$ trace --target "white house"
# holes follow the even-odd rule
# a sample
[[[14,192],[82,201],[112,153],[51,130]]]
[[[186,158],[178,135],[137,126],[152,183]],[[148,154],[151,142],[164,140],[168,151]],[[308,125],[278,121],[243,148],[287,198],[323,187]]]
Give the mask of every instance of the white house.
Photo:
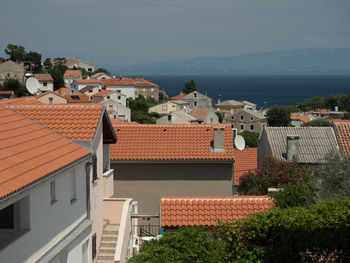
[[[93,72],[95,71],[94,64],[90,62],[87,62],[79,59],[81,58],[78,57],[74,59],[67,59],[54,61],[51,63],[55,64],[58,63],[62,63],[67,67],[70,69],[79,68],[83,68],[88,72]]]
[[[139,95],[138,89],[134,80],[129,78],[120,77],[116,79],[103,79],[101,80],[103,84],[105,89],[110,90],[116,91],[126,95],[126,98],[131,98],[136,99]]]
[[[114,114],[113,116],[114,119],[118,118],[126,122],[130,122],[131,120],[131,109],[117,102],[112,99],[107,99],[109,100],[105,100],[102,102],[103,104],[109,112],[109,114],[111,113],[110,111],[112,110],[116,112],[116,118]]]
[[[107,74],[103,72],[99,72],[89,77],[92,79],[109,79],[113,78],[111,77]]]
[[[50,74],[46,73],[44,74],[34,74],[34,77],[39,81],[40,85],[40,91],[43,92],[49,91],[53,91],[54,85],[54,81]]]
[[[103,84],[100,80],[90,79],[84,79],[82,80],[73,80],[70,87],[75,90],[78,91],[79,91],[87,86],[96,86],[101,90],[103,88]]]
[[[92,240],[93,236],[92,225],[88,204],[90,200],[89,191],[89,185],[85,182],[88,177],[86,168],[90,166],[93,155],[90,151],[45,127],[11,110],[1,107],[0,112],[2,151],[0,179],[0,254],[1,262],[93,262],[92,255]],[[16,126],[15,132],[12,130]]]
[[[119,92],[111,90],[103,90],[98,93],[93,95],[92,97],[92,101],[93,103],[97,103],[105,101],[111,99],[122,105],[126,107],[126,95],[123,94]]]

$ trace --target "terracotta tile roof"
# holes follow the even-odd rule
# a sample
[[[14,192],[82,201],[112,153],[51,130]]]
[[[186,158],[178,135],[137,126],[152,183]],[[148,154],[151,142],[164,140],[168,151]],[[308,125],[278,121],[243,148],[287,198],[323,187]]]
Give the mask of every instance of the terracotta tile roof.
[[[129,78],[119,77],[121,78],[111,79],[101,79],[101,80],[105,87],[108,86],[136,86],[136,84],[134,80]]]
[[[101,91],[91,96],[94,97],[103,97],[109,94],[113,93],[113,91],[111,90],[101,90]]]
[[[226,124],[146,124],[126,125],[113,123],[114,128],[118,138],[117,144],[111,145],[111,159],[114,160],[201,160],[216,160],[233,161],[233,152],[232,133],[231,126]],[[211,146],[214,135],[214,127],[225,127],[225,152],[213,152]]]
[[[191,110],[189,114],[194,117],[198,120],[204,120],[207,116],[210,113],[211,109],[205,108],[195,108]]]
[[[168,227],[191,226],[214,226],[217,224],[217,220],[232,222],[243,219],[249,215],[261,212],[267,211],[274,206],[273,200],[268,196],[214,196],[182,197],[175,197],[161,197],[161,227]]]
[[[254,171],[257,167],[257,148],[247,148],[242,151],[235,149],[235,153],[234,174],[234,185],[239,185],[239,179],[245,174],[250,171]]]
[[[102,83],[101,80],[93,79],[80,79],[78,80],[73,80],[76,81],[77,83],[86,84],[100,84]]]
[[[46,73],[44,74],[34,74],[34,76],[37,80],[38,78],[38,81],[53,81],[53,79],[50,74]]]
[[[135,78],[134,81],[136,82],[136,86],[141,88],[144,87],[148,87],[159,88],[159,86],[154,83],[153,83],[150,81],[146,80],[142,78]]]
[[[64,78],[82,78],[82,74],[80,70],[66,70],[64,74]]]
[[[346,153],[350,153],[350,120],[333,120],[334,127],[337,139],[341,149]]]
[[[66,93],[70,93],[71,89],[72,90],[74,89],[63,87],[61,87],[61,88],[55,91],[54,92],[59,95],[65,95]]]
[[[181,97],[182,99],[185,95],[186,97],[186,94],[181,94],[174,96],[169,99],[174,100],[181,100]]]
[[[85,94],[67,94],[69,95],[65,95],[66,99],[67,99],[67,103],[91,103],[90,97]]]
[[[94,88],[100,88],[98,86],[90,85],[87,86],[79,90],[80,93],[84,93]]]
[[[81,158],[90,154],[89,151],[47,128],[9,109],[0,106],[0,199],[1,199],[25,187]]]
[[[39,105],[29,106],[7,106],[11,109],[26,116],[31,119],[38,122],[47,127],[73,140],[86,141],[92,141],[104,106],[100,104],[71,105],[73,104],[47,105],[48,104],[40,106]]]
[[[26,97],[13,98],[5,99],[0,100],[0,104],[5,105],[43,105],[43,103],[38,100],[37,100],[35,96],[28,96]]]
[[[295,113],[291,113],[290,118],[292,120],[299,120],[305,123],[309,122],[312,120],[305,116],[311,112],[304,113],[294,112]]]
[[[12,95],[15,93],[12,91],[9,90],[5,91],[0,91],[0,95]]]

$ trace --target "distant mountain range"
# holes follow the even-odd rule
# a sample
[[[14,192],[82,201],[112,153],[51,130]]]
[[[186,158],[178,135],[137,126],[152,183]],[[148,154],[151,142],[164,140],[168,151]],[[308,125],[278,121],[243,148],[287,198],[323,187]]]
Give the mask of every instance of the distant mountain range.
[[[310,48],[306,49],[298,49],[246,54],[228,57],[201,57],[183,60],[179,60],[147,63],[129,66],[104,65],[105,67],[118,74],[127,75],[133,74],[137,75],[141,74],[146,75],[156,75],[169,74],[173,75],[216,74],[233,75],[238,74],[242,75],[247,74],[350,74],[350,48],[337,48],[333,49],[323,48]]]

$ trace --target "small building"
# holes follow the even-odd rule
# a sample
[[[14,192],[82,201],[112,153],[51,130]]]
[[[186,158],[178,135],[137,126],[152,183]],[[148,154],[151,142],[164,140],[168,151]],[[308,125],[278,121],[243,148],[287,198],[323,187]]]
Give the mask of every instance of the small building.
[[[291,161],[295,161],[300,164],[307,165],[310,167],[314,167],[325,162],[326,155],[332,151],[339,151],[339,146],[334,131],[332,127],[268,127],[264,129],[258,145],[258,164],[262,162],[266,157],[271,156],[279,160]]]
[[[66,70],[63,76],[65,85],[65,87],[69,88],[71,87],[71,83],[75,80],[80,80],[82,79],[82,75],[81,70],[68,70],[70,69]]]
[[[148,112],[155,112],[162,115],[163,114],[168,114],[172,112],[182,111],[186,111],[186,105],[188,105],[188,102],[181,103],[184,101],[168,101],[161,104],[159,104],[149,108]]]
[[[96,86],[100,88],[100,91],[103,87],[103,83],[99,80],[89,79],[84,79],[80,80],[74,80],[71,84],[71,88],[77,91],[79,91],[87,86]]]
[[[14,92],[9,90],[7,91],[0,91],[0,99],[2,99],[15,98]]]
[[[253,110],[251,111],[256,111],[257,105],[254,103],[247,101],[246,102],[245,100],[241,102],[244,104],[244,109]]]
[[[115,78],[109,79],[103,79],[101,80],[103,84],[105,89],[110,90],[116,91],[126,95],[126,98],[130,98],[134,99],[138,98],[139,94],[134,80],[129,78],[125,78],[121,76],[119,78],[113,79]]]
[[[92,98],[92,102],[95,103],[101,103],[107,100],[111,99],[122,105],[126,107],[126,95],[123,94],[117,91],[109,90],[101,90],[100,92],[93,95]]]
[[[175,112],[171,112],[157,119],[156,122],[158,124],[183,124],[198,123],[198,120],[194,117],[187,113],[182,111],[177,111]]]
[[[216,124],[179,124],[175,125],[151,124],[123,124],[113,123],[118,139],[116,144],[111,145],[111,167],[119,172],[115,175],[115,197],[132,197],[139,202],[139,213],[158,213],[158,206],[160,197],[173,195],[194,196],[202,195],[211,196],[215,195],[228,196],[232,195],[233,166],[234,158],[232,138],[232,131],[230,125]]]
[[[234,100],[227,100],[222,102],[219,100],[217,104],[215,106],[215,111],[221,112],[224,118],[229,115],[233,114],[244,109],[245,105],[244,103]]]
[[[138,78],[134,77],[133,80],[135,81],[138,92],[138,94],[143,95],[146,99],[151,98],[155,100],[157,103],[159,100],[159,86],[152,82],[144,79],[143,77]]]
[[[90,75],[90,79],[111,79],[112,77],[107,74],[103,72],[99,72],[95,74],[91,76]]]
[[[171,98],[171,100],[180,100],[188,102],[190,108],[210,108],[213,106],[212,99],[206,95],[203,94],[197,91],[193,91],[193,92],[186,94],[180,94]]]
[[[92,96],[100,92],[100,87],[92,85],[89,85],[79,90],[79,92],[88,96],[89,96],[90,99],[92,99]]]
[[[93,72],[95,71],[93,63],[84,61],[78,57],[74,59],[68,59],[53,61],[52,64],[61,63],[62,63],[67,67],[70,69],[81,68],[85,69],[88,72]]]
[[[57,89],[59,90],[53,91],[57,94],[63,96],[70,94],[74,94],[78,93],[78,92],[71,88],[62,87],[62,88]]]
[[[67,100],[67,103],[91,103],[91,101],[90,97],[84,94],[69,94],[65,96]]]
[[[188,113],[196,119],[199,124],[204,123],[208,124],[213,123],[219,123],[219,119],[212,108],[194,108]]]
[[[53,91],[54,85],[54,81],[50,74],[46,73],[42,74],[34,74],[34,77],[39,81],[40,85],[40,89],[38,89],[42,92],[51,91]]]
[[[255,213],[266,212],[274,207],[274,200],[269,196],[165,196],[160,198],[160,206],[159,210],[161,221],[161,226],[164,231],[169,230],[176,230],[180,227],[191,226],[195,226],[212,227],[217,225],[218,220],[225,222],[235,222]]]
[[[130,122],[131,120],[131,112],[130,108],[123,105],[119,103],[112,99],[106,99],[101,102],[106,108],[108,110],[112,110],[116,112],[116,118],[118,118],[125,122]]]
[[[67,98],[56,93],[51,91],[47,91],[37,96],[36,97],[37,100],[45,104],[66,104],[67,102]]]
[[[10,60],[7,61],[2,63],[0,61],[0,84],[2,85],[6,79],[16,79],[20,82],[23,83],[24,81],[24,68],[23,64],[19,64]]]
[[[232,123],[232,128],[236,128],[238,132],[248,131],[253,132],[258,132],[260,136],[261,135],[264,128],[265,127],[267,127],[267,118],[260,114],[260,113],[245,109],[243,109],[239,111],[232,114],[228,115],[224,118],[224,122],[228,123]]]

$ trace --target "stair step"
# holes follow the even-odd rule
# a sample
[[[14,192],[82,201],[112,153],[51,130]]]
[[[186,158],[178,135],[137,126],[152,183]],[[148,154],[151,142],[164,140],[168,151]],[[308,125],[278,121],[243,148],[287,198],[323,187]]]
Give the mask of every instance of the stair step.
[[[103,233],[103,235],[118,235],[119,231],[117,230],[104,230]]]
[[[115,263],[114,260],[97,260],[96,263]]]
[[[109,248],[108,247],[106,248],[101,248],[99,249],[99,253],[104,254],[113,254],[114,256],[115,252],[115,248],[111,248],[113,247]]]
[[[118,231],[120,226],[116,224],[113,225],[109,224],[105,226],[104,229],[105,230],[107,230]]]
[[[102,254],[102,253],[98,255],[97,258],[99,260],[110,260],[114,261],[114,254]]]
[[[115,249],[117,242],[118,241],[113,240],[101,240],[100,244],[100,248],[103,247],[114,247]]]

